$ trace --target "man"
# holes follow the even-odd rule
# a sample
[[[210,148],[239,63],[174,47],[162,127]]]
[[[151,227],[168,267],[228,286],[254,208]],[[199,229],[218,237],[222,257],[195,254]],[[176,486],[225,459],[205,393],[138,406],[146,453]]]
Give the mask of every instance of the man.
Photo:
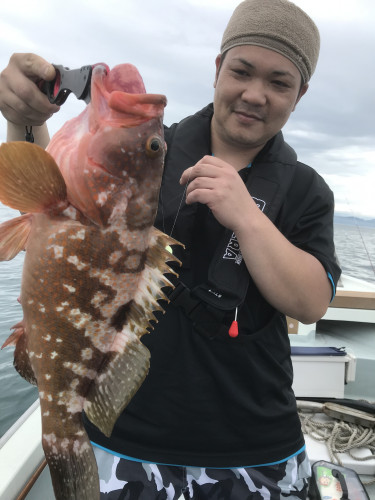
[[[319,50],[319,33],[314,23],[303,11],[287,0],[246,0],[236,8],[226,28],[216,66],[214,104],[166,130],[168,148],[156,226],[186,244],[176,289],[170,296],[171,302],[152,334],[141,338],[151,352],[151,370],[144,383],[117,422],[111,438],[106,438],[86,420],[86,427],[95,446],[103,499],[177,499],[183,491],[185,498],[235,499],[256,498],[306,498],[309,467],[292,389],[292,370],[285,314],[307,323],[315,322],[323,316],[333,295],[340,271],[335,262],[333,238],[333,195],[323,180],[310,168],[298,162],[295,153],[284,141],[280,131],[308,87],[308,82],[316,66]],[[49,104],[31,81],[54,79],[53,68],[37,56],[15,55],[0,77],[0,109],[8,120],[9,140],[23,140],[25,125],[40,125],[35,134],[36,141],[45,146],[49,140],[44,121],[59,108]],[[180,208],[186,187],[186,203]]]

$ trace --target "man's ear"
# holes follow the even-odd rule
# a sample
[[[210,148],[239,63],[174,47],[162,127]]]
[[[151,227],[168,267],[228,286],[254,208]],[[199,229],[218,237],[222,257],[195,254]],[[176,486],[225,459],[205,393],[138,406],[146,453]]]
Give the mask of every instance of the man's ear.
[[[298,103],[304,94],[307,92],[309,85],[308,83],[307,83],[303,85],[300,90],[296,101],[294,106],[293,111],[294,111]]]
[[[215,89],[216,87],[216,85],[220,68],[221,62],[221,54],[218,54],[215,61],[216,71],[215,76],[215,80],[213,85]]]

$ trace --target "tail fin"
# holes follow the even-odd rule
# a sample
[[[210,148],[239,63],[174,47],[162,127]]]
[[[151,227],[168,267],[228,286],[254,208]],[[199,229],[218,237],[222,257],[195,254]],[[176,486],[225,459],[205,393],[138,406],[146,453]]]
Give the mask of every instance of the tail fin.
[[[43,434],[43,446],[50,472],[56,500],[100,500],[100,495],[98,471],[95,456],[91,444],[85,431],[82,430],[81,435],[71,439],[65,438],[58,438],[53,434],[47,435]]]

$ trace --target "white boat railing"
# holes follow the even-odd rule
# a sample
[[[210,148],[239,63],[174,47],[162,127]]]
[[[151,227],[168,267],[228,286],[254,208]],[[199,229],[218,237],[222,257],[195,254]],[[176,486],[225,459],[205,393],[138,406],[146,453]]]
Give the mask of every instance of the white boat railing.
[[[0,500],[24,500],[45,467],[46,463],[41,442],[41,421],[39,399],[29,407],[29,408],[4,435],[0,440],[0,469],[1,473],[0,490]]]

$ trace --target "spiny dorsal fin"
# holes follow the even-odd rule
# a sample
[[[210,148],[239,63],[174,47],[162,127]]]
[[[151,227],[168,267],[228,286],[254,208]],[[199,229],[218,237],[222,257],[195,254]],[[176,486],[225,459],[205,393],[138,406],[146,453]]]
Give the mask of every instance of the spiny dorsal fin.
[[[6,205],[22,212],[46,212],[51,211],[58,212],[65,209],[68,203],[65,181],[55,161],[50,154],[37,145],[26,142],[3,143],[0,147],[0,201]]]
[[[174,273],[166,263],[168,261],[180,261],[166,249],[167,245],[182,245],[180,243],[156,229],[152,229],[145,267],[139,280],[138,291],[130,305],[125,325],[120,333],[116,334],[122,337],[122,341],[115,342],[120,348],[107,354],[103,369],[91,386],[85,402],[84,409],[89,420],[100,429],[105,435],[109,436],[118,417],[139,388],[147,374],[149,367],[149,351],[138,339],[151,328],[150,321],[154,319],[153,311],[163,310],[157,301],[166,298],[161,288],[172,285],[163,273]]]

